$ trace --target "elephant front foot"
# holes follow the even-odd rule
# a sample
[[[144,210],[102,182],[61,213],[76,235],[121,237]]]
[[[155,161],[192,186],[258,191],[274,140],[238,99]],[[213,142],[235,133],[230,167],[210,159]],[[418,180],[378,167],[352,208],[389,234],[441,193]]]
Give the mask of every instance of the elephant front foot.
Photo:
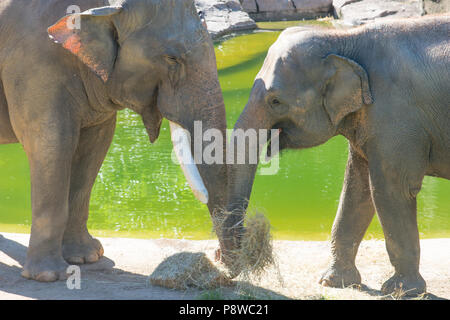
[[[420,274],[418,274],[411,276],[404,276],[396,273],[388,280],[383,284],[381,290],[384,295],[392,295],[398,298],[412,296],[416,296],[422,294],[426,292],[426,283]]]
[[[104,250],[99,240],[97,240],[88,234],[84,236],[76,238],[72,237],[63,239],[63,256],[66,261],[71,264],[77,264],[92,263],[96,262],[103,256]]]
[[[319,282],[322,286],[338,288],[343,288],[347,287],[361,284],[361,277],[359,272],[355,266],[347,267],[348,268],[338,267],[333,265],[323,274]]]
[[[28,256],[21,275],[26,278],[36,280],[42,282],[53,282],[59,280],[64,280],[68,277],[67,273],[67,269],[69,265],[64,261],[62,257],[48,256],[50,257],[41,257],[29,258]]]

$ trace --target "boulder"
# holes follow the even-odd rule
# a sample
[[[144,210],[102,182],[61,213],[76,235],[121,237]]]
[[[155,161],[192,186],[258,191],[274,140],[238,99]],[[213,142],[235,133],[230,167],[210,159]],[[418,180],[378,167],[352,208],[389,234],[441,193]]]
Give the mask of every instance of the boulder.
[[[196,5],[198,10],[204,13],[209,33],[210,33],[213,39],[215,39],[223,35],[242,30],[248,30],[256,28],[256,23],[242,8],[241,3],[237,0],[196,0]]]
[[[332,3],[334,13],[337,18],[341,17],[341,13],[340,9],[344,6],[352,3],[362,1],[360,0],[333,0]]]
[[[418,17],[424,14],[422,3],[422,0],[341,0],[334,0],[333,3],[336,14],[338,18],[342,19],[344,24],[349,25],[359,25],[384,18],[397,18]]]
[[[258,8],[256,4],[256,0],[243,0],[242,2],[241,0],[243,10],[248,13],[256,13],[258,12]]]
[[[332,11],[332,0],[242,0],[244,10],[249,13],[251,17],[257,21],[280,20],[294,20],[315,18],[327,15]]]
[[[290,11],[294,11],[295,8],[291,0],[256,0],[258,5],[259,11],[262,12],[271,12]]]
[[[292,0],[293,3],[297,12],[299,13],[310,14],[321,15],[321,14],[325,15],[331,12],[332,10],[333,5],[333,1],[331,0]]]
[[[284,20],[289,20],[296,19],[296,13],[295,8],[291,0],[256,0],[256,5],[258,10],[257,13],[250,13],[250,16],[257,21]]]
[[[426,14],[450,13],[450,0],[424,0],[424,10]]]

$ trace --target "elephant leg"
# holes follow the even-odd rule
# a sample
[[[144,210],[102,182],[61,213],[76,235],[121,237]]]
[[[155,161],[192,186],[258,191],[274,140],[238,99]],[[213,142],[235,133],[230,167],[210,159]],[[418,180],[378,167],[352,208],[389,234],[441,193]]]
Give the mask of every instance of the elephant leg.
[[[391,157],[387,159],[382,154],[392,154],[388,151],[378,152],[369,157],[372,195],[385,237],[388,254],[391,262],[395,269],[394,275],[382,285],[382,293],[387,294],[398,292],[407,295],[415,295],[425,292],[426,284],[419,272],[420,246],[417,218],[416,196],[420,190],[425,171],[425,167],[427,155],[410,146],[409,151],[400,149],[395,153],[391,153],[398,158]]]
[[[8,109],[8,105],[4,94],[2,81],[0,81],[0,145],[2,144],[17,143],[18,141],[11,125]]]
[[[364,159],[350,146],[348,159],[343,188],[337,215],[333,224],[331,245],[332,251],[332,260],[331,265],[321,278],[319,283],[325,286],[334,287],[345,287],[361,283],[361,277],[355,265],[355,260],[358,248],[367,229],[374,215],[375,210],[371,196],[370,191],[369,173],[367,161]]]
[[[81,130],[79,143],[74,156],[72,166],[71,179],[69,203],[69,216],[65,230],[63,241],[63,256],[66,261],[73,264],[79,264],[96,262],[103,254],[103,248],[100,242],[89,234],[87,226],[89,211],[89,204],[91,192],[96,178],[106,155],[114,135],[116,120],[115,114],[112,118],[97,126],[86,128]]]
[[[77,144],[78,132],[74,127],[70,120],[64,121],[57,118],[45,123],[40,123],[36,120],[36,127],[30,122],[30,130],[22,131],[23,145],[29,159],[31,183],[32,217],[31,235],[27,255],[22,274],[26,278],[47,282],[66,278],[66,270],[68,265],[64,260],[62,254],[62,240],[68,217],[70,178],[72,156]]]

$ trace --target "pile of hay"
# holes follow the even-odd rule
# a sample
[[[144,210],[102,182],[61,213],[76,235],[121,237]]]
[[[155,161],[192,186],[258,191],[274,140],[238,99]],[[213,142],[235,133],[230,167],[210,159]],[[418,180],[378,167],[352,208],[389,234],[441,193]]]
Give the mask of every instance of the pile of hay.
[[[173,289],[185,290],[191,287],[203,289],[212,289],[224,286],[232,286],[232,281],[225,273],[214,266],[204,253],[200,252],[182,252],[173,255],[165,259],[154,271],[149,278],[151,284]]]
[[[183,252],[175,254],[165,259],[155,270],[150,276],[149,280],[151,284],[174,289],[185,290],[190,287],[194,287],[202,289],[211,289],[233,285],[232,279],[239,275],[242,280],[258,279],[265,271],[269,267],[277,264],[273,254],[271,227],[270,222],[262,213],[256,212],[246,216],[244,222],[244,233],[240,240],[240,248],[231,252],[232,259],[232,263],[227,265],[228,270],[224,270],[219,266],[213,264],[203,252]],[[218,230],[222,227],[222,223],[226,218],[227,213],[223,212],[220,216],[220,220],[215,218],[214,225]]]
[[[240,247],[232,252],[233,259],[233,263],[229,270],[234,274],[241,274],[245,277],[260,277],[265,271],[269,267],[276,263],[273,253],[271,230],[271,226],[269,220],[261,213],[256,211],[255,213],[247,214],[244,220],[245,231],[241,239]]]

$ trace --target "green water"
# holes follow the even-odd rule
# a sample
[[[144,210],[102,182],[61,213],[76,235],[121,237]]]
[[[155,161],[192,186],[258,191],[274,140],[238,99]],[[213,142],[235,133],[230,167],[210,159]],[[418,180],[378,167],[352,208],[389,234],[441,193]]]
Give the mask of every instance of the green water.
[[[113,143],[95,185],[91,201],[89,227],[96,235],[109,236],[152,237],[166,237],[196,239],[210,238],[212,225],[206,207],[195,200],[180,169],[171,162],[171,145],[167,121],[163,124],[160,139],[151,146],[139,116],[127,110],[119,113],[118,125]],[[280,171],[274,176],[257,176],[251,201],[251,207],[262,209],[273,223],[275,238],[287,239],[323,240],[328,238],[338,204],[347,155],[347,146],[344,138],[337,137],[320,147],[302,151],[287,151],[280,159]],[[278,38],[279,32],[257,32],[230,38],[216,45],[219,74],[227,108],[228,126],[232,127],[247,101],[254,78],[262,64],[268,48]],[[29,232],[31,220],[30,197],[30,184],[27,160],[20,145],[0,145],[0,231],[19,232]],[[450,237],[450,181],[426,177],[419,199],[419,226],[422,237]],[[382,238],[382,232],[376,217],[366,237]],[[277,29],[272,25],[267,25],[268,29]]]

